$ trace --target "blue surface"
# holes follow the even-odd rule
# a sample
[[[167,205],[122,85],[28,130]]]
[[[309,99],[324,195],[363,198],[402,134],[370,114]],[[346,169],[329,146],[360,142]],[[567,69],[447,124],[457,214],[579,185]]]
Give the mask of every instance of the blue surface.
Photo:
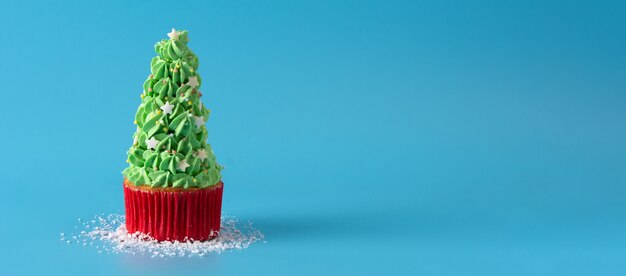
[[[419,275],[624,275],[626,269],[626,208],[626,5],[617,1],[560,1],[477,2],[457,1],[401,2],[387,1],[237,2],[151,1],[152,4],[92,3],[74,2],[44,4],[17,1],[3,4],[0,43],[0,114],[2,118],[2,177],[0,274],[69,274],[284,275],[408,274]],[[200,58],[205,103],[214,111],[208,125],[209,140],[224,167],[225,213],[254,222],[266,235],[267,244],[256,243],[248,249],[200,258],[167,260],[99,254],[94,249],[60,243],[59,232],[72,232],[77,218],[123,211],[121,173],[134,128],[132,120],[156,41],[165,38],[171,27],[190,30],[191,46]]]

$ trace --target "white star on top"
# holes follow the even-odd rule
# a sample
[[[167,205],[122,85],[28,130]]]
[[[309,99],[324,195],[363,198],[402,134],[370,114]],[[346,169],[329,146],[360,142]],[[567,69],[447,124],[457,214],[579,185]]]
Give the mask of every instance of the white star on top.
[[[174,105],[171,105],[168,101],[164,104],[166,105],[161,106],[160,108],[164,113],[165,114],[171,114],[174,107]]]
[[[200,128],[204,123],[204,117],[202,116],[194,116],[195,123],[197,128]]]
[[[182,159],[184,160],[179,161],[177,165],[177,169],[184,172],[190,165],[186,162],[186,159]]]
[[[199,86],[199,81],[198,83],[197,77],[189,77],[188,83],[185,85],[188,85],[194,88],[198,86]]]
[[[150,149],[156,149],[157,146],[160,141],[157,140],[153,137],[152,137],[148,140],[146,140],[147,148]]]
[[[171,32],[167,34],[170,38],[170,39],[174,40],[178,40],[180,33],[181,32],[176,31],[173,27]]]
[[[202,160],[203,162],[206,157],[207,159],[207,154],[205,150],[206,149],[199,149],[196,154],[196,157]]]

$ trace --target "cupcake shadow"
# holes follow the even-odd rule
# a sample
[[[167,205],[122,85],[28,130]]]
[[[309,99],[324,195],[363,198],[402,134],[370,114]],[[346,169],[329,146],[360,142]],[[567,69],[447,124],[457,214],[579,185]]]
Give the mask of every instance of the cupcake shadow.
[[[287,240],[298,238],[309,238],[321,236],[343,237],[350,236],[375,235],[378,230],[376,221],[373,221],[371,216],[364,214],[346,214],[342,215],[332,214],[323,215],[317,214],[315,215],[305,215],[293,216],[287,215],[268,217],[257,217],[246,219],[254,223],[254,227],[264,233],[266,240],[271,241]]]

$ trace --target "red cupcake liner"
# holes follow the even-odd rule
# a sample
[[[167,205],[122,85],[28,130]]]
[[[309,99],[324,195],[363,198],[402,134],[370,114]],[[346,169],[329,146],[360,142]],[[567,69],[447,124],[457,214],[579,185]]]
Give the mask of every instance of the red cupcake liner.
[[[166,189],[148,189],[135,187],[129,182],[124,180],[124,188],[126,223],[126,228],[129,233],[139,232],[150,236],[159,241],[184,241],[189,240],[204,241],[217,237],[220,229],[221,210],[223,189],[222,181],[213,186],[201,189],[178,190]]]

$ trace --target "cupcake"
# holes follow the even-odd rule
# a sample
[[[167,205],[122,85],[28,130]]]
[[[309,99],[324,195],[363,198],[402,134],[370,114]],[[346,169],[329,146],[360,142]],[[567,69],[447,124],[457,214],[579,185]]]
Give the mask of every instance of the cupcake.
[[[214,238],[219,234],[223,185],[220,172],[222,168],[217,162],[211,147],[207,142],[208,133],[205,125],[211,111],[202,104],[200,91],[201,79],[198,73],[198,58],[187,45],[189,40],[187,31],[177,31],[173,29],[168,34],[169,38],[156,43],[155,50],[158,55],[151,60],[151,72],[144,84],[141,99],[134,122],[138,128],[133,136],[134,141],[128,153],[128,167],[122,173],[124,177],[123,183],[126,219],[126,228],[129,233],[140,233],[145,234],[159,241],[202,241]]]

